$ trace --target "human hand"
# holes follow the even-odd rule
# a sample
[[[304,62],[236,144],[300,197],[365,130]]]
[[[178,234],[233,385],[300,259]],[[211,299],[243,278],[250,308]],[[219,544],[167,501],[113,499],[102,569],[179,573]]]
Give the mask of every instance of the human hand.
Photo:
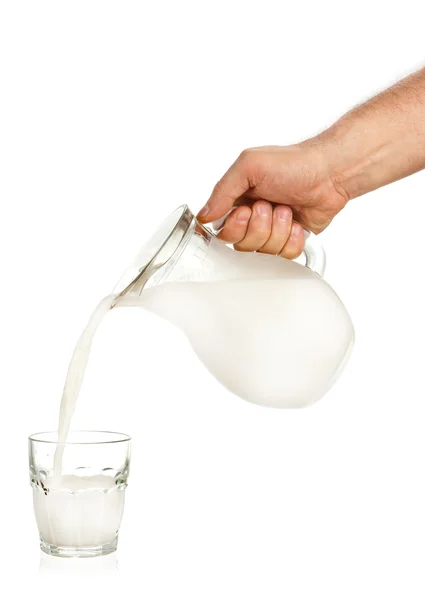
[[[232,207],[236,207],[227,218],[218,237],[228,243],[233,244],[235,249],[241,251],[257,251],[281,256],[292,259],[300,255],[304,245],[303,228],[318,234],[329,225],[333,218],[347,203],[348,197],[343,188],[336,185],[325,145],[316,140],[310,140],[301,144],[284,147],[274,146],[254,148],[245,150],[216,185],[207,203],[197,216],[201,223],[212,222],[225,216]]]

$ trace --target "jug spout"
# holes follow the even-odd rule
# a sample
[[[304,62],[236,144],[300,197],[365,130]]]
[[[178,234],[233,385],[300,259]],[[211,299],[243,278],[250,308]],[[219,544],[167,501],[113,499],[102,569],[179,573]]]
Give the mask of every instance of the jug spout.
[[[196,220],[193,214],[187,205],[182,205],[169,216],[156,231],[151,238],[139,251],[132,263],[124,272],[113,291],[116,296],[116,304],[123,296],[139,296],[148,283],[153,284],[152,278],[174,257],[175,263],[176,253],[180,255],[184,241]]]

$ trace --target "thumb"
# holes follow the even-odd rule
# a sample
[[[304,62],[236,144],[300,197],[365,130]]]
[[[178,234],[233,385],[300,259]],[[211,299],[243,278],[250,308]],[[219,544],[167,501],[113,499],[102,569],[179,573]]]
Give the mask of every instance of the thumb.
[[[199,221],[205,223],[214,221],[223,217],[229,212],[237,199],[250,189],[252,178],[251,169],[252,163],[244,158],[243,152],[242,154],[229,169],[222,178],[215,186],[209,200],[197,216]]]

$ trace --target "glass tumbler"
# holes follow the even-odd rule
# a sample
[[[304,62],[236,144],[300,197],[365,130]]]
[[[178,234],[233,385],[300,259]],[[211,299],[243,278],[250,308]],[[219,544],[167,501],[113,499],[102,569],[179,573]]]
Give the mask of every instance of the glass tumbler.
[[[131,438],[125,434],[110,432],[86,431],[70,432],[66,444],[57,444],[57,432],[40,433],[29,436],[29,458],[30,480],[33,491],[34,510],[39,532],[41,549],[47,554],[62,557],[89,557],[109,554],[117,549],[118,533],[123,513],[125,493],[129,471]],[[60,473],[54,471],[55,454],[58,448],[62,456]]]

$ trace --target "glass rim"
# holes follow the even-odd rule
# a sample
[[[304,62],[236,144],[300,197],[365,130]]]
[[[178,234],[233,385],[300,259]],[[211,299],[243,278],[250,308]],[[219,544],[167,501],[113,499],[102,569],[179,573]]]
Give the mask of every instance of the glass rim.
[[[88,441],[69,441],[60,443],[65,446],[72,445],[93,445],[114,444],[131,441],[131,436],[123,433],[103,430],[74,430],[69,432],[71,434],[103,434],[117,437],[118,439],[108,439],[100,441],[96,440]],[[58,440],[43,439],[42,436],[57,435],[57,431],[45,431],[32,434],[27,439],[32,442],[51,444],[59,444]]]

